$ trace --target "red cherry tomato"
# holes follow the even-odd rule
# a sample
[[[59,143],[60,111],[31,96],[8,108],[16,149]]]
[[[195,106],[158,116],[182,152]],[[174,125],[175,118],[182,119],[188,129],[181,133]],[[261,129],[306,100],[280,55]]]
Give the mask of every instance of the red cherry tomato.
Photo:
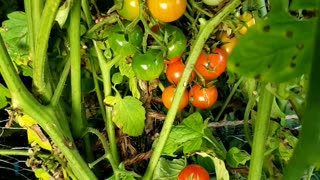
[[[198,109],[208,109],[212,107],[215,103],[217,100],[218,96],[218,92],[215,86],[207,87],[201,87],[197,84],[195,84],[191,89],[189,94],[189,98],[193,106],[197,108]]]
[[[165,22],[170,22],[175,21],[181,17],[184,13],[186,9],[187,1],[188,0],[147,0],[147,5],[150,12],[152,16],[160,21]]]
[[[198,165],[190,165],[186,167],[179,173],[178,178],[178,180],[209,180],[210,178],[210,177],[207,171],[202,167]]]
[[[222,50],[216,47],[213,54],[209,54],[201,53],[199,57],[195,66],[195,68],[200,75],[206,80],[211,80],[215,79],[221,75],[225,70],[227,65],[227,53]]]
[[[185,66],[180,60],[178,61],[177,61],[168,65],[166,71],[166,76],[168,81],[172,84],[177,85],[179,82],[184,71],[185,67]],[[195,76],[195,72],[192,72],[191,76],[189,80],[189,82],[192,82]]]
[[[162,94],[162,101],[165,107],[168,109],[170,108],[173,100],[174,95],[176,88],[176,87],[172,85],[165,88],[165,89]],[[185,108],[188,104],[189,100],[189,96],[187,91],[185,91],[182,98],[179,106],[178,111],[180,111]]]

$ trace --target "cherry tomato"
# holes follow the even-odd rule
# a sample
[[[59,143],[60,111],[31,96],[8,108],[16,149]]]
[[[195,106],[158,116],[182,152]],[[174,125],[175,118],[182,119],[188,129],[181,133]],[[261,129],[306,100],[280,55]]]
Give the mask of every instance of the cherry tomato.
[[[230,55],[236,45],[238,41],[238,38],[235,36],[230,38],[230,36],[229,38],[226,32],[223,32],[221,36],[221,41],[223,44],[221,47],[221,49],[225,51],[228,55]]]
[[[162,72],[164,68],[164,60],[161,55],[161,52],[157,50],[150,50],[143,54],[136,54],[133,58],[132,64],[132,68],[137,78],[142,80],[149,81],[153,80],[158,78]]]
[[[218,77],[225,71],[227,63],[227,53],[222,50],[216,47],[213,54],[206,54],[202,52],[199,57],[195,66],[195,68],[205,80],[212,80],[217,78]]]
[[[202,167],[198,165],[190,165],[186,167],[179,173],[178,178],[178,180],[209,180],[210,178],[210,177],[207,171]]]
[[[215,86],[206,87],[202,87],[197,84],[195,84],[191,89],[189,95],[190,100],[193,106],[197,108],[198,109],[208,109],[212,107],[215,103],[217,100],[218,96],[218,92]]]
[[[152,16],[160,21],[165,22],[172,22],[178,20],[184,13],[186,9],[187,1],[188,0],[147,0],[147,5],[150,12]]]
[[[176,88],[176,87],[172,85],[165,88],[165,89],[162,94],[162,101],[165,107],[168,109],[170,108],[173,100],[174,95]],[[182,98],[179,106],[178,111],[180,111],[185,108],[188,104],[189,100],[189,96],[187,91],[185,91]]]
[[[177,61],[181,61],[182,57],[182,55],[178,56],[173,58],[167,59],[163,62],[166,64],[171,64]]]
[[[179,82],[184,71],[185,67],[185,66],[181,61],[177,61],[173,63],[172,63],[167,66],[166,73],[167,80],[172,84],[177,85]],[[192,82],[195,76],[195,72],[192,72],[191,76],[189,80],[189,82]]]
[[[108,42],[112,50],[115,54],[128,55],[130,55],[134,53],[141,45],[143,37],[143,33],[141,28],[140,26],[136,26],[129,32],[124,32],[124,29],[121,28],[119,24],[118,24],[113,27],[111,27],[110,31],[107,32]],[[130,22],[123,22],[124,27],[126,27],[129,23]]]
[[[120,16],[129,21],[132,21],[139,16],[139,4],[138,0],[123,0],[123,5],[121,9],[116,11],[118,12]],[[115,0],[114,2],[115,4],[119,4],[121,0]]]
[[[164,32],[164,35],[167,36],[167,40],[169,40],[166,42],[167,50],[167,59],[169,59],[174,58],[179,56],[185,51],[187,44],[187,39],[183,32],[177,27],[169,24],[163,28]]]
[[[245,22],[248,27],[248,28],[254,25],[255,24],[255,20],[252,15],[251,13],[246,12],[238,18],[242,21]],[[242,27],[239,31],[239,33],[243,35],[246,34],[247,30],[248,30],[246,26],[244,25],[237,25]]]

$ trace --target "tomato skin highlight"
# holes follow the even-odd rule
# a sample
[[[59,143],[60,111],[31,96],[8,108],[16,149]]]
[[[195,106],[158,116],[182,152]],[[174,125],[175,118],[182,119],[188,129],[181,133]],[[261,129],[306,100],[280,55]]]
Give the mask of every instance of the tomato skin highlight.
[[[186,167],[179,173],[178,178],[178,180],[210,180],[210,177],[207,171],[202,167],[198,165],[190,165]]]
[[[187,1],[188,0],[147,0],[147,5],[150,12],[152,16],[160,21],[165,22],[172,22],[178,20],[184,13],[186,9]]]
[[[125,19],[129,21],[132,21],[139,16],[139,1],[137,0],[123,0],[123,7],[119,10],[117,10],[118,14]],[[114,3],[120,3],[121,0],[115,0]]]
[[[197,108],[198,109],[205,110],[210,108],[216,103],[218,96],[218,92],[216,87],[214,86],[206,87],[202,87],[197,84],[195,84],[191,89],[189,94],[189,98],[193,106]]]
[[[227,53],[222,50],[216,47],[213,54],[205,54],[203,51],[198,58],[195,68],[200,75],[206,80],[213,80],[220,76],[225,70],[227,65]]]
[[[141,80],[149,81],[154,80],[158,78],[162,72],[164,68],[164,64],[163,62],[164,60],[161,56],[161,52],[157,50],[150,50],[143,54],[137,54],[133,57],[132,64],[132,68],[137,78]]]
[[[165,107],[168,109],[170,108],[173,100],[174,94],[176,90],[176,87],[173,85],[166,87],[162,94],[162,101]],[[189,98],[188,91],[185,91],[181,100],[180,103],[178,110],[179,111],[183,110],[188,104],[189,100]]]
[[[178,84],[184,71],[185,67],[185,66],[180,60],[178,61],[177,61],[168,65],[166,71],[166,75],[167,79],[171,84],[176,85]],[[193,81],[195,76],[195,72],[192,72],[192,73],[189,79],[189,82],[191,82]]]

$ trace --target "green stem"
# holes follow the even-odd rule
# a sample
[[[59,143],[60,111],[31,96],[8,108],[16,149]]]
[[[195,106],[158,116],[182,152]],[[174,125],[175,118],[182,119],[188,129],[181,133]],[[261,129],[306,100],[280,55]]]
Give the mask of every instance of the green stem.
[[[33,61],[33,81],[35,88],[36,92],[42,97],[44,101],[49,101],[51,98],[52,93],[51,90],[50,83],[47,82],[46,78],[50,80],[50,77],[45,77],[45,74],[48,75],[48,73],[45,73],[45,69],[48,68],[47,61],[47,56],[48,42],[52,26],[56,16],[61,0],[47,0],[41,17],[40,27],[35,30],[36,31],[38,35],[35,47],[35,57]],[[39,31],[36,30],[39,29]]]
[[[70,50],[71,72],[71,90],[72,94],[71,98],[72,106],[72,111],[71,118],[72,116],[71,124],[73,134],[77,138],[81,136],[85,123],[82,116],[82,105],[81,82],[81,68],[80,45],[80,31],[79,33],[80,25],[80,1],[74,1],[71,11],[70,16],[70,25],[68,29],[68,33],[70,41]]]
[[[6,83],[6,84],[10,91],[12,99],[12,108],[18,108],[24,113],[28,115],[38,123],[51,138],[68,161],[68,165],[75,175],[80,179],[88,179],[92,180],[96,179],[96,177],[83,160],[76,148],[69,133],[63,131],[56,116],[54,108],[42,106],[33,96],[27,89],[24,85],[16,72],[8,53],[6,50],[4,42],[0,34],[0,71],[2,76]]]
[[[85,18],[88,26],[90,29],[93,25],[93,23],[90,10],[88,2],[88,0],[81,0],[81,6],[84,13]]]
[[[219,121],[220,118],[225,109],[231,100],[234,94],[239,86],[243,80],[243,77],[241,77],[233,87],[232,91],[231,91],[226,100],[223,106],[216,117],[214,121]]]
[[[110,71],[112,67],[116,61],[121,60],[122,56],[117,56],[112,60],[108,62],[107,61],[104,56],[102,51],[101,50],[97,45],[96,41],[93,41],[94,46],[98,57],[99,64],[102,74],[104,90],[104,96],[106,97],[111,95],[112,93],[111,76]],[[110,145],[111,153],[113,156],[117,164],[119,164],[119,156],[117,147],[117,143],[115,133],[115,126],[112,120],[112,108],[110,107],[106,107],[106,119],[105,123],[108,136],[108,138]]]
[[[257,117],[255,121],[254,130],[254,135],[253,142],[252,153],[248,178],[250,180],[256,180],[261,178],[262,169],[264,160],[264,156],[266,140],[267,136],[270,117],[271,110],[274,97],[272,93],[267,90],[266,87],[267,83],[263,83],[260,85],[261,89],[260,96],[258,104],[258,108]]]
[[[250,113],[254,106],[256,101],[256,96],[253,95],[249,97],[249,100],[246,107],[244,115],[244,129],[245,137],[251,147],[252,147],[252,141],[249,125],[248,120],[249,122],[249,119]]]
[[[189,78],[194,68],[194,66],[199,56],[206,41],[209,37],[212,32],[213,32],[214,28],[218,26],[222,20],[238,6],[240,5],[241,1],[239,0],[233,0],[224,7],[221,12],[207,22],[207,23],[200,31],[193,45],[188,58],[185,70],[177,87],[171,107],[168,112],[157,143],[155,148],[153,152],[143,179],[147,180],[151,179],[155,168],[160,158],[163,149],[170,132],[181,100],[188,83]]]
[[[0,149],[0,156],[28,156],[35,155],[33,152],[31,152],[27,150],[21,150],[5,149]],[[38,153],[36,155],[37,156],[41,157],[46,158],[50,156],[50,154]]]
[[[70,63],[71,63],[69,59],[66,63],[64,68],[60,76],[59,82],[58,83],[51,100],[50,104],[54,107],[59,103],[59,99],[60,99],[62,93],[65,86],[66,81],[68,77],[70,69]]]

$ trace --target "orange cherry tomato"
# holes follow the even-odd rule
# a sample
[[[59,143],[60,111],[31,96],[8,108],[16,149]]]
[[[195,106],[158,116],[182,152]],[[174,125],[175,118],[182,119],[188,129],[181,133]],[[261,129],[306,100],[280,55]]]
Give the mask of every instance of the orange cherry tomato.
[[[168,65],[166,71],[166,76],[168,81],[172,84],[177,85],[179,82],[184,71],[185,67],[185,66],[180,60],[178,61],[177,61]],[[189,82],[192,82],[195,76],[195,72],[192,72],[190,79],[189,77]]]
[[[238,41],[238,38],[235,36],[230,38],[230,36],[229,38],[226,32],[223,32],[220,39],[223,44],[221,47],[221,49],[225,51],[228,55],[230,55],[236,45]]]
[[[200,75],[206,80],[211,80],[215,79],[221,75],[225,70],[227,65],[227,53],[222,50],[218,48],[215,48],[214,53],[210,54],[205,54],[203,51],[198,58],[195,68]]]
[[[207,171],[202,167],[198,165],[190,165],[186,167],[179,173],[178,178],[178,180],[210,180],[210,177]]]
[[[218,92],[215,86],[206,87],[202,87],[197,84],[195,84],[191,89],[189,94],[189,98],[192,104],[192,105],[198,109],[208,109],[212,107],[215,103],[217,100],[218,96]]]
[[[243,27],[239,29],[239,33],[243,35],[247,33],[248,28],[254,25],[255,24],[255,20],[252,15],[251,13],[247,12],[244,13],[244,14],[239,17],[239,20],[244,21],[242,22],[246,23],[247,27],[244,25],[238,25],[238,27],[240,26]]]
[[[165,107],[168,109],[170,108],[173,100],[174,95],[176,88],[176,87],[172,85],[165,88],[165,89],[162,94],[162,101]],[[178,110],[179,111],[183,110],[188,104],[189,100],[189,96],[187,91],[185,91],[181,100],[180,103]]]
[[[188,0],[147,0],[147,5],[150,12],[152,16],[160,21],[165,22],[172,22],[178,20],[184,13],[186,9],[187,1]]]

